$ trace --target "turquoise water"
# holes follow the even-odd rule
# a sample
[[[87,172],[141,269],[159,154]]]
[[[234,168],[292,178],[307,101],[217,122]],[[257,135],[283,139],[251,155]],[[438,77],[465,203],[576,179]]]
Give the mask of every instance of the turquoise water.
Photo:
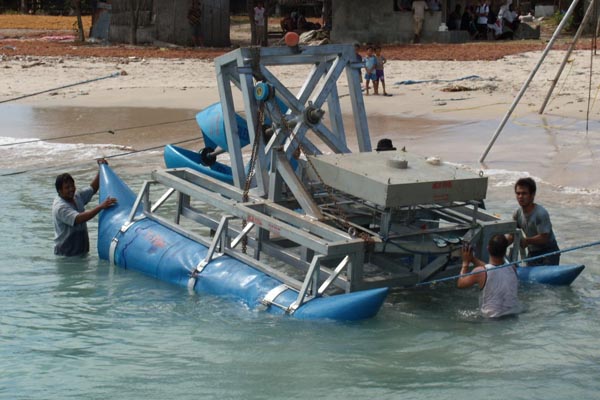
[[[600,390],[600,248],[588,248],[563,255],[563,263],[584,263],[588,266],[571,287],[555,288],[540,286],[523,287],[520,296],[526,310],[516,318],[489,322],[477,317],[477,290],[456,290],[452,284],[393,292],[376,318],[358,323],[309,322],[268,315],[227,299],[187,294],[185,290],[148,278],[136,272],[119,269],[98,258],[94,250],[85,258],[64,259],[53,256],[50,208],[55,192],[52,182],[60,170],[48,169],[39,172],[0,177],[0,398],[5,399],[198,399],[307,399],[454,399],[461,398],[514,399],[594,399]],[[543,185],[544,203],[549,210],[562,248],[599,240],[600,211],[595,197],[583,192],[567,193],[551,185]],[[504,173],[491,177],[488,209],[507,217],[515,204]],[[136,189],[157,161],[132,158],[111,161],[111,166]],[[91,181],[97,168],[81,154],[73,173],[79,186]],[[96,219],[88,224],[93,247],[96,241]],[[20,169],[17,161],[10,169]]]

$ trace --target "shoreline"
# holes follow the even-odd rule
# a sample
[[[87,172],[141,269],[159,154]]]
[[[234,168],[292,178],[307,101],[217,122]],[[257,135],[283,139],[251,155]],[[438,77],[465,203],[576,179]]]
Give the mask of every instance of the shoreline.
[[[541,55],[541,51],[508,56],[496,61],[389,61],[385,66],[386,88],[393,97],[363,96],[373,147],[379,138],[389,135],[397,146],[419,151],[426,156],[435,155],[451,162],[465,164],[475,169],[525,171],[557,187],[574,186],[581,189],[600,190],[600,182],[594,178],[595,153],[600,150],[600,145],[594,136],[584,133],[589,79],[589,52],[575,51],[543,116],[536,114],[564,55],[565,51],[552,51],[539,70],[483,165],[477,162],[496,128]],[[169,112],[186,113],[190,115],[219,100],[213,61],[194,59],[142,59],[135,57],[113,59],[60,57],[5,57],[0,60],[0,85],[8,89],[0,94],[0,101],[38,91],[70,84],[125,71],[123,75],[78,86],[74,86],[0,105],[14,104],[36,108],[53,108],[126,109],[161,109],[167,121]],[[292,92],[298,91],[309,71],[301,68],[277,66],[271,69]],[[598,131],[598,110],[600,102],[594,102],[590,115],[592,131]],[[165,140],[165,129],[146,135],[147,143],[159,143]],[[351,124],[351,107],[347,96],[342,99],[342,115]],[[101,119],[97,126],[88,125],[83,131],[107,128]],[[395,84],[407,80],[426,82],[409,85]],[[446,81],[473,75],[480,78],[469,80]],[[193,123],[186,132],[199,133]],[[340,84],[340,97],[344,96],[344,85]],[[12,136],[5,128],[0,136]],[[169,139],[175,142],[177,138],[167,133]],[[236,108],[242,108],[241,101],[236,101]]]
[[[213,61],[194,59],[146,59],[135,57],[109,59],[66,57],[3,57],[0,61],[0,86],[7,88],[0,96],[0,101],[118,73],[122,75],[19,100],[18,103],[42,107],[70,106],[91,107],[128,107],[133,106],[190,109],[200,109],[219,100]],[[385,67],[386,85],[391,97],[369,95],[364,97],[367,114],[375,112],[385,115],[429,116],[452,120],[500,118],[507,110],[540,57],[541,52],[529,52],[505,57],[496,61],[388,61]],[[546,109],[546,114],[576,118],[586,118],[589,78],[589,54],[585,51],[574,51]],[[547,57],[515,110],[517,116],[537,112],[564,55],[565,51],[553,51]],[[292,91],[301,87],[307,74],[301,71],[296,75],[292,67],[274,67],[275,73],[281,72],[284,82]],[[413,84],[398,84],[407,81],[422,82]],[[478,78],[460,80],[470,76]],[[350,110],[342,108],[344,114]]]

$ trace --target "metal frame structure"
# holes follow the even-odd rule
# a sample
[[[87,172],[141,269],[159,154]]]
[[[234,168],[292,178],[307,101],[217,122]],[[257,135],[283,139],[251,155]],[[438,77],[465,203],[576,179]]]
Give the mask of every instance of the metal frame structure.
[[[215,59],[216,72],[233,174],[234,185],[241,189],[246,181],[245,168],[237,128],[232,85],[241,91],[251,144],[257,137],[259,101],[255,97],[256,82],[266,81],[274,94],[289,110],[280,119],[280,124],[274,127],[272,136],[268,142],[259,140],[256,164],[256,183],[258,192],[268,196],[270,183],[268,175],[271,151],[281,146],[286,158],[291,159],[299,144],[313,154],[321,154],[321,149],[305,136],[310,129],[333,153],[349,153],[341,110],[338,82],[345,71],[350,100],[352,107],[359,151],[370,151],[371,147],[367,121],[360,85],[360,69],[363,63],[357,62],[353,45],[327,45],[302,47],[240,48]],[[298,93],[293,94],[269,68],[275,65],[311,65],[312,69]],[[321,110],[326,103],[329,113],[329,127],[320,118],[310,119],[311,114],[316,110]],[[266,110],[272,114],[277,114],[277,105],[272,96],[266,103]],[[280,174],[289,175],[281,167]]]
[[[351,292],[379,287],[410,286],[420,282],[456,274],[459,269],[462,242],[468,242],[476,246],[480,257],[487,257],[485,245],[493,234],[515,232],[515,222],[501,220],[480,210],[487,186],[487,178],[445,165],[433,165],[418,157],[395,151],[384,154],[372,152],[359,75],[362,64],[356,61],[353,45],[329,45],[315,47],[238,49],[216,59],[217,76],[234,184],[228,184],[190,169],[170,169],[154,171],[141,190],[133,210],[142,205],[144,215],[208,247],[207,255],[191,273],[190,286],[201,278],[203,267],[224,253],[281,281],[283,286],[274,289],[263,300],[269,305],[285,287],[298,290],[298,298],[287,311],[291,312],[311,298],[340,291]],[[248,169],[244,162],[236,121],[233,86],[241,90],[247,124],[256,164]],[[345,71],[353,114],[358,152],[353,153],[348,144],[342,118],[338,82]],[[304,84],[295,95],[269,70],[270,65],[312,65]],[[159,185],[166,187],[166,191],[155,203],[151,201],[151,188]],[[175,197],[174,216],[162,216],[163,205]],[[297,159],[293,153],[300,147],[307,159]],[[325,104],[328,111],[329,127],[323,118]],[[270,118],[269,126],[264,127],[264,114]],[[288,111],[280,111],[279,103],[284,104]],[[137,214],[132,210],[130,223]],[[248,185],[254,175],[253,188]]]

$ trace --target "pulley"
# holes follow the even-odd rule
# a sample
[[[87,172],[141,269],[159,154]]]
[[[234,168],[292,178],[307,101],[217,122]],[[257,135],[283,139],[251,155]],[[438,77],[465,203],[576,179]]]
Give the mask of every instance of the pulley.
[[[270,87],[267,83],[263,82],[259,82],[255,85],[254,90],[254,96],[256,100],[260,101],[264,101],[268,99],[272,91]]]
[[[304,118],[305,122],[311,125],[314,125],[318,124],[325,113],[322,109],[315,107],[311,101],[309,101],[308,105],[304,110]]]

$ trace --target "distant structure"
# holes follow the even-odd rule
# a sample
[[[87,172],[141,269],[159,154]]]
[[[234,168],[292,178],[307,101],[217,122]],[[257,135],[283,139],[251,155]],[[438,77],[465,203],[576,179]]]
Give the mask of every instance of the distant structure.
[[[364,43],[411,43],[414,34],[413,29],[412,0],[332,0],[332,21],[331,40],[335,43],[359,42]],[[457,30],[449,31],[445,24],[449,14],[458,3],[464,11],[466,6],[478,2],[469,0],[441,0],[436,2],[439,9],[434,11],[426,11],[421,40],[422,42],[459,43],[470,41],[470,37],[467,31]],[[522,23],[518,33],[518,38],[526,39],[539,38],[539,26],[534,28]],[[531,3],[520,0],[513,0],[513,4],[525,14],[529,11]],[[493,2],[497,8],[506,0],[497,0]],[[551,0],[539,0],[539,4],[546,3],[553,4]],[[582,4],[587,3],[591,0],[583,0]],[[435,3],[431,0],[427,0],[428,4]],[[565,0],[569,3],[573,0]]]
[[[115,43],[131,43],[133,21],[137,20],[135,32],[135,42],[139,44],[153,43],[157,41],[184,46],[190,46],[194,45],[192,28],[188,22],[187,16],[192,0],[112,0],[109,32],[108,37],[109,41]],[[230,36],[229,1],[215,0],[201,0],[202,19],[201,26],[205,45],[213,47],[225,47],[230,45]]]

